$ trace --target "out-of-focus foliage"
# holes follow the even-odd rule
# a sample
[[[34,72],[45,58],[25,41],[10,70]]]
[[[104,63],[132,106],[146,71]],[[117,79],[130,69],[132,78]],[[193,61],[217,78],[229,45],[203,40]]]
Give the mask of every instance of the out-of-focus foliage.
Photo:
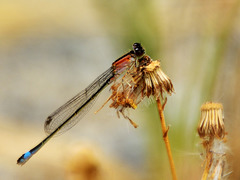
[[[45,118],[58,107],[85,87],[101,73],[109,67],[114,60],[129,50],[133,42],[141,42],[150,56],[154,59],[160,59],[163,71],[170,77],[173,82],[176,93],[169,97],[165,110],[165,119],[170,126],[169,135],[177,172],[179,179],[200,179],[203,170],[202,166],[200,142],[196,129],[199,118],[201,104],[207,101],[221,102],[224,108],[226,130],[228,134],[228,145],[233,153],[228,155],[229,171],[234,171],[228,179],[240,179],[240,158],[239,154],[240,144],[238,140],[240,123],[239,69],[240,65],[240,0],[203,1],[197,0],[188,1],[134,0],[108,1],[104,0],[78,1],[71,0],[67,1],[10,1],[2,0],[0,4],[0,107],[0,142],[0,177],[7,179],[63,179],[70,177],[64,172],[68,160],[69,148],[80,141],[86,141],[110,156],[104,160],[112,165],[103,167],[114,168],[114,176],[119,176],[126,179],[171,179],[169,165],[164,147],[157,110],[154,103],[145,102],[135,111],[129,111],[131,118],[141,126],[136,130],[131,127],[126,120],[117,118],[115,111],[105,107],[97,115],[93,115],[94,110],[98,109],[106,99],[109,94],[105,91],[92,111],[70,132],[53,140],[25,165],[21,168],[15,164],[18,157],[41,140],[44,136],[42,128]]]

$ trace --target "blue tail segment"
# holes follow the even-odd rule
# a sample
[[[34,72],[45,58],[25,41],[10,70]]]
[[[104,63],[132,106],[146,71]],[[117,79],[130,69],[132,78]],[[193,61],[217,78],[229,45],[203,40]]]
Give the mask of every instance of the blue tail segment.
[[[44,146],[48,139],[44,139],[43,141],[29,151],[24,154],[17,160],[17,164],[19,165],[23,165],[36,153]]]
[[[24,165],[32,156],[34,154],[29,151],[27,152],[20,157],[17,161],[17,164],[22,165]]]
[[[36,153],[52,138],[61,128],[61,126],[58,128],[49,135],[37,145],[29,151],[24,154],[17,160],[17,164],[19,165],[23,165]],[[62,126],[64,125],[63,123]]]
[[[48,136],[36,146],[29,151],[24,154],[17,160],[17,164],[19,165],[23,165],[36,153],[49,141],[58,130],[55,130],[53,133]]]

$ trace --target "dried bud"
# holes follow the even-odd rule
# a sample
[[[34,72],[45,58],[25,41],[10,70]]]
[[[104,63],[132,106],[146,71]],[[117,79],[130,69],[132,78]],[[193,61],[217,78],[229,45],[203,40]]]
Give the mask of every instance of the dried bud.
[[[158,99],[161,94],[161,98],[163,93],[163,92],[167,92],[170,96],[174,90],[173,85],[169,77],[161,70],[159,61],[150,61],[152,62],[148,65],[143,67],[141,67],[143,72],[143,78],[145,86],[145,89],[143,90],[145,95],[148,97],[151,95],[155,96]]]
[[[227,161],[226,154],[228,150],[228,149],[225,143],[227,141],[225,137],[226,134],[225,131],[223,113],[223,108],[222,104],[217,103],[207,102],[208,103],[202,105],[201,108],[201,116],[200,123],[198,127],[198,133],[199,135],[202,139],[202,143],[203,147],[205,150],[205,168],[202,177],[202,179],[209,179],[213,180],[218,179],[222,179],[230,173],[226,171],[228,170],[226,169]]]
[[[200,122],[198,128],[198,133],[201,138],[208,137],[224,138],[225,134],[224,120],[223,113],[223,108],[222,104],[217,103],[207,102],[207,103],[202,105],[201,108],[201,115]]]

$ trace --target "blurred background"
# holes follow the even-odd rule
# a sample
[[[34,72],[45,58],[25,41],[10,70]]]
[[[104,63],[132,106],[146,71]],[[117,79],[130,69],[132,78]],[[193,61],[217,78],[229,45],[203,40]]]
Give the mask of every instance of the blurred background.
[[[73,128],[63,135],[53,139],[31,159],[28,163],[21,167],[16,164],[17,159],[25,152],[41,141],[46,136],[43,129],[44,121],[48,115],[88,85],[99,75],[111,66],[112,62],[125,53],[129,51],[134,42],[140,42],[152,58],[160,60],[163,70],[172,80],[176,93],[169,97],[165,110],[166,123],[170,125],[169,136],[178,177],[180,179],[200,179],[203,171],[203,160],[200,140],[196,130],[200,115],[200,106],[207,101],[219,102],[223,104],[229,151],[227,155],[228,161],[227,172],[232,172],[227,179],[240,179],[240,144],[239,140],[240,132],[240,97],[239,93],[240,85],[240,4],[239,0],[202,1],[198,0],[183,1],[133,0],[109,1],[105,0],[33,1],[22,0],[18,1],[10,0],[1,0],[0,5],[0,139],[0,179],[57,179],[116,180],[125,179],[148,180],[171,179],[170,167],[162,138],[162,134],[157,110],[154,100],[145,100],[135,111],[129,110],[129,116],[140,126],[136,130],[123,118],[118,119],[115,110],[105,106],[97,115],[93,114],[105,101],[110,94],[106,87],[94,106],[84,118]]]

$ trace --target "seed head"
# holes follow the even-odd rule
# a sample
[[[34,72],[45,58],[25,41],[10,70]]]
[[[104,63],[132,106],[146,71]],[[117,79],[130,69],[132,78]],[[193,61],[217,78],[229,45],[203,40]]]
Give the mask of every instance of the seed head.
[[[223,114],[223,108],[222,104],[217,103],[207,102],[201,106],[201,117],[200,122],[198,128],[198,133],[202,141],[203,148],[205,149],[205,168],[202,177],[202,179],[222,179],[229,174],[231,173],[227,173],[227,169],[226,168],[227,164],[227,160],[226,155],[228,151],[226,144],[227,138],[226,140],[225,134],[226,136],[225,130]]]
[[[148,97],[151,95],[152,95],[157,98],[159,98],[159,96],[163,97],[163,92],[167,92],[170,96],[174,90],[173,85],[169,77],[161,70],[159,61],[151,61],[151,63],[149,65],[141,67],[143,72],[143,76],[142,77],[144,81],[144,83],[145,89],[143,90],[146,96]]]
[[[174,91],[173,84],[168,76],[161,70],[159,61],[154,61],[148,56],[146,55],[139,59],[139,64],[133,67],[127,71],[125,75],[114,83],[111,88],[112,94],[108,100],[112,100],[110,107],[117,109],[118,115],[120,111],[123,115],[123,117],[129,119],[132,124],[132,120],[124,114],[124,109],[131,108],[136,109],[138,104],[146,97],[154,96],[156,99],[162,97],[164,92],[168,93],[170,96]]]
[[[201,115],[200,122],[198,128],[198,133],[201,138],[208,137],[224,138],[225,134],[225,130],[223,112],[223,108],[222,104],[217,103],[207,102],[207,103],[202,105],[201,108]]]

